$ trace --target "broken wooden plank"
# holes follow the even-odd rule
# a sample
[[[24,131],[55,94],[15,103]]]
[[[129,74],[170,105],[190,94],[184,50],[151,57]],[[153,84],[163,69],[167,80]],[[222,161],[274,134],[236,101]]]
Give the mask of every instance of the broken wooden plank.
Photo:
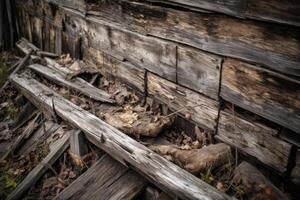
[[[94,21],[104,21],[111,27],[119,27],[119,29],[126,29],[132,31],[189,45],[202,50],[221,55],[240,59],[260,64],[274,70],[293,76],[300,76],[300,50],[299,46],[300,40],[299,35],[299,29],[294,27],[287,27],[274,24],[267,24],[255,21],[238,19],[221,15],[191,12],[182,11],[160,6],[155,6],[139,2],[125,1],[109,1],[100,5],[95,8],[98,12],[94,12],[95,17],[90,16],[88,19],[94,18]],[[100,29],[98,29],[98,34],[100,33]],[[110,15],[113,11],[114,15]]]
[[[85,141],[86,140],[84,134],[80,131],[82,130],[78,130],[70,135],[70,149],[73,154],[79,157],[81,157],[88,153],[87,145]]]
[[[119,200],[130,200],[137,196],[145,186],[147,182],[144,178],[139,175],[132,170],[131,170],[117,162],[107,155],[105,155],[75,181],[54,198],[56,200],[73,200],[95,199],[108,200],[112,199]]]
[[[214,188],[186,171],[155,153],[149,149],[98,118],[94,115],[82,109],[61,97],[53,91],[35,80],[31,78],[27,78],[20,75],[16,75],[10,79],[20,92],[38,106],[43,108],[48,107],[46,110],[52,110],[54,103],[55,112],[62,118],[83,131],[86,135],[87,139],[109,154],[114,158],[122,163],[131,167],[140,173],[169,194],[173,194],[183,199],[232,199],[225,194],[218,191]]]
[[[112,76],[119,79],[135,89],[140,90],[138,91],[144,92],[144,78],[145,70],[141,67],[140,67],[135,66],[129,62],[119,60],[116,58],[110,55],[96,49],[92,48],[85,48],[83,52],[83,59],[89,64],[98,70],[105,76]]]
[[[284,173],[287,169],[288,161],[291,149],[291,145],[275,137],[278,131],[258,123],[246,120],[239,117],[236,113],[232,113],[229,111],[221,111],[220,116],[218,127],[218,133],[215,137],[225,143],[229,144],[234,147],[238,148],[242,152],[248,154],[256,158],[261,162],[270,167],[280,172],[280,173]]]
[[[182,46],[178,46],[177,53],[178,61],[177,68],[177,78],[178,84],[185,86],[196,91],[214,99],[217,100],[218,98],[219,89],[220,71],[222,59],[217,56],[203,52],[194,48],[190,48]]]
[[[51,121],[45,121],[44,123],[39,126],[39,127],[25,143],[20,148],[17,152],[18,157],[19,156],[28,154],[31,150],[35,148],[37,144],[45,138],[46,138],[53,133],[59,129],[60,127],[59,125]]]
[[[87,96],[88,97],[98,101],[110,103],[115,103],[115,102],[108,93],[102,90],[95,87],[91,84],[76,77],[70,80],[66,80],[67,74],[62,71],[57,70],[53,68],[37,64],[32,64],[34,65],[29,65],[28,68],[54,82],[59,85],[79,92]]]
[[[38,125],[38,121],[40,120],[41,113],[37,113],[34,119],[28,123],[28,124],[24,130],[15,140],[11,145],[9,149],[1,158],[1,160],[5,160],[7,157],[8,156],[13,154],[22,144],[26,138],[27,138],[34,132]]]
[[[48,155],[36,166],[16,188],[8,197],[7,199],[10,200],[15,200],[19,199],[26,193],[28,189],[35,184],[48,169],[48,165],[52,165],[60,156],[67,148],[69,144],[69,134],[67,131],[62,137],[56,141],[51,145],[50,146],[50,151]]]
[[[217,115],[218,117],[218,102],[202,95],[189,89],[183,87],[150,73],[148,73],[148,78],[147,82],[148,88],[148,94],[154,98],[159,100],[165,104],[167,104],[171,110],[181,115],[185,118],[189,118],[203,128],[207,129],[211,131],[215,130]]]
[[[221,97],[230,102],[252,112],[279,124],[300,134],[300,81],[294,80],[285,76],[265,70],[260,69],[250,64],[244,63],[244,62],[232,59],[226,59],[224,62],[223,67],[221,89]]]
[[[174,2],[178,6],[184,6],[193,10],[197,8],[226,14],[231,15],[236,17],[253,19],[292,25],[300,27],[300,16],[298,15],[298,11],[300,8],[300,3],[297,1],[291,1],[271,0],[273,1],[265,0],[236,0],[230,1],[224,0],[218,1],[204,0],[198,1],[200,0],[146,0],[152,2],[159,2],[173,5]]]
[[[281,191],[270,182],[260,171],[250,164],[244,161],[234,170],[233,181],[234,184],[243,188],[243,192],[245,196],[250,199],[263,199],[267,200],[271,199],[276,200],[288,200],[289,198]]]
[[[112,26],[103,21],[92,18],[87,18],[87,37],[89,46],[96,49],[100,50],[108,54],[112,55],[116,57],[120,60],[127,60],[134,65],[146,68],[146,69],[172,81],[176,81],[176,45],[156,38],[151,37],[147,37],[142,35]]]

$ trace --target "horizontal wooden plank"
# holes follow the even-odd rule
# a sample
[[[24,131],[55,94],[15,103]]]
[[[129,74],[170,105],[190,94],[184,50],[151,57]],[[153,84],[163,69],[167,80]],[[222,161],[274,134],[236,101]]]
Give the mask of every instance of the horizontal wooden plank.
[[[136,2],[124,1],[109,1],[108,3],[104,3],[96,7],[92,14],[97,18],[119,27],[149,35],[186,44],[210,52],[230,57],[237,58],[257,63],[272,69],[289,75],[300,76],[300,32],[298,28],[281,26],[282,25],[267,24],[249,20],[242,20],[221,15],[202,13],[188,12]],[[110,15],[113,11],[114,15]]]
[[[236,113],[228,111],[221,111],[219,120],[218,129],[218,133],[215,137],[219,140],[231,145],[231,146],[236,147],[241,151],[256,158],[260,161],[266,165],[271,167],[281,173],[285,172],[287,168],[288,160],[291,148],[291,145],[281,140],[275,136],[278,132],[273,129],[258,123],[246,120],[239,117]]]
[[[300,82],[265,70],[262,70],[252,65],[239,61],[231,59],[225,59],[223,66],[221,92],[222,98],[235,104],[281,125],[300,134]]]
[[[178,46],[177,59],[178,57],[177,66],[177,78],[178,84],[185,86],[189,88],[197,91],[205,95],[217,100],[218,99],[219,87],[220,71],[221,63],[222,59],[220,57],[210,54],[204,52],[196,49],[182,46]]]
[[[88,29],[87,33],[88,41],[89,46],[94,48],[105,52],[109,54],[117,57],[121,60],[129,60],[132,64],[146,68],[146,69],[170,80],[176,81],[176,45],[154,38],[145,36],[128,31],[118,29],[110,25],[106,25],[105,26],[106,22],[97,20],[91,18],[87,18],[88,22],[87,23]]]
[[[31,78],[27,78],[21,75],[16,75],[10,78],[12,82],[18,89],[25,96],[34,103],[41,104],[51,110],[52,106],[54,105],[57,115],[83,131],[86,135],[87,139],[109,154],[114,158],[124,164],[128,165],[148,179],[160,188],[170,194],[173,194],[183,199],[205,199],[210,200],[227,199],[231,199],[230,197],[214,188],[176,165],[170,162],[136,141],[98,118],[94,115],[84,110],[63,98],[49,88],[42,84]]]
[[[104,75],[104,76],[108,76],[110,75],[119,79],[122,81],[135,89],[137,89],[142,92],[144,92],[144,78],[145,70],[141,67],[134,66],[134,65],[127,61],[122,61],[110,55],[96,49],[92,48],[84,48],[83,54],[83,58],[87,63],[95,68],[100,71],[100,73]]]
[[[150,73],[148,73],[147,88],[148,94],[152,97],[159,100],[168,106],[172,111],[176,112],[186,118],[190,118],[191,120],[195,122],[201,127],[205,129],[211,130],[215,130],[217,115],[218,117],[218,102],[202,95],[198,93],[183,87]]]
[[[179,6],[189,7],[192,9],[198,8],[216,12],[230,15],[242,18],[246,18],[266,21],[287,24],[296,26],[300,26],[300,17],[298,13],[300,6],[300,2],[298,1],[266,0],[230,0],[232,1],[224,0],[219,1],[213,0],[176,0],[146,0],[152,2],[156,2],[170,4],[174,5],[174,3]]]

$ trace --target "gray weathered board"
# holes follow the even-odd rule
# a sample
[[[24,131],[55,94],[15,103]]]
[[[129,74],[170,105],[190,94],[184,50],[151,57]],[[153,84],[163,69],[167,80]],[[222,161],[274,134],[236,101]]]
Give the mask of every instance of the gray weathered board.
[[[262,70],[259,68],[249,64],[233,59],[226,59],[223,65],[221,89],[221,97],[230,102],[279,124],[300,134],[300,82],[266,70]]]
[[[57,70],[54,68],[48,67],[38,64],[32,64],[34,65],[29,65],[28,68],[49,79],[57,84],[71,89],[79,92],[87,96],[88,97],[98,101],[110,103],[115,103],[115,102],[108,93],[102,90],[97,88],[85,81],[80,78],[75,77],[70,80],[66,80],[67,74],[62,71]]]
[[[84,200],[88,199],[99,200],[131,200],[143,190],[147,183],[147,182],[144,178],[133,171],[117,162],[107,155],[103,155],[96,163],[77,179],[65,189],[57,196],[53,199],[58,200]]]
[[[248,120],[240,118],[237,114],[232,111],[221,111],[219,120],[218,129],[218,133],[215,137],[220,140],[234,147],[236,147],[241,151],[256,158],[263,163],[268,166],[269,166],[283,174],[287,168],[290,152],[292,145],[277,138],[278,131],[258,123]]]
[[[300,50],[299,46],[300,40],[300,32],[298,28],[292,27],[284,27],[284,26],[234,18],[221,15],[202,13],[189,12],[177,10],[160,6],[154,6],[144,3],[125,1],[109,1],[96,7],[91,16],[87,17],[87,20],[109,25],[106,29],[112,28],[112,33],[117,30],[114,26],[123,31],[124,29],[173,41],[190,45],[199,49],[217,54],[249,61],[260,64],[277,71],[291,75],[300,76]],[[114,13],[113,17],[110,12]]]
[[[215,130],[216,122],[218,114],[218,102],[200,94],[191,90],[178,85],[153,74],[148,73],[147,80],[147,90],[149,95],[159,100],[163,103],[167,105],[173,111],[185,117],[189,118],[200,126],[207,129],[212,131]]]
[[[150,37],[145,36],[131,32],[126,30],[122,30],[98,20],[94,18],[87,18],[87,36],[88,42],[90,46],[96,49],[101,50],[111,55],[118,56],[122,60],[127,60],[134,64],[145,68],[157,74],[170,80],[175,81],[176,79],[176,45],[165,41]]]
[[[60,117],[83,131],[85,133],[88,140],[109,154],[115,159],[124,164],[129,166],[141,174],[153,183],[168,193],[175,195],[183,199],[231,199],[230,197],[211,186],[174,164],[157,154],[115,128],[109,125],[94,115],[84,110],[67,100],[66,100],[44,85],[29,77],[25,77],[21,75],[18,75],[11,77],[11,81],[22,94],[29,99],[37,106],[42,108],[50,112],[53,112],[53,105],[54,103],[56,114]]]
[[[294,1],[272,0],[273,1],[267,0],[209,0],[146,0],[152,2],[157,2],[171,4],[169,3],[174,3],[178,6],[182,6],[189,7],[192,9],[198,8],[216,12],[230,15],[242,18],[246,18],[266,21],[287,24],[291,25],[300,26],[300,17],[299,13],[300,7],[300,1],[296,0]]]
[[[83,59],[89,64],[98,70],[105,76],[111,76],[115,77],[124,82],[130,86],[142,92],[144,92],[144,77],[145,71],[142,67],[137,67],[128,62],[119,60],[116,58],[110,55],[96,49],[92,48],[85,48],[83,52]]]
[[[48,165],[52,165],[60,156],[67,148],[69,144],[69,132],[66,132],[64,135],[52,144],[50,146],[50,151],[46,157],[34,168],[16,188],[8,197],[7,199],[10,200],[16,200],[21,198],[30,188],[32,186],[37,182],[48,169]]]
[[[177,80],[178,84],[182,85],[201,93],[212,98],[216,100],[218,99],[220,79],[220,71],[222,59],[220,57],[198,50],[194,48],[189,48],[185,46],[178,46],[177,51]]]

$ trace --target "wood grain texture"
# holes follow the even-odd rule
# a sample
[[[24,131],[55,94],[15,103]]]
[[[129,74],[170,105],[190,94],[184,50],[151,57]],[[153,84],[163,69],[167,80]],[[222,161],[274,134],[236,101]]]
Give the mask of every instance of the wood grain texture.
[[[84,0],[44,0],[47,2],[51,2],[49,3],[55,4],[57,5],[66,7],[82,11],[83,12],[85,12],[86,8],[86,1]]]
[[[89,43],[89,46],[99,50],[101,50],[122,60],[127,60],[136,66],[140,66],[146,68],[146,69],[170,80],[176,81],[176,45],[171,43],[166,42],[155,38],[145,36],[128,31],[119,29],[113,26],[108,23],[92,18],[87,18],[87,22],[88,30],[87,35]]]
[[[216,12],[230,15],[242,18],[246,18],[266,21],[287,24],[296,26],[300,26],[300,17],[298,13],[300,6],[300,1],[296,0],[296,1],[269,0],[220,0],[183,0],[146,0],[152,2],[157,2],[170,4],[176,3],[176,5],[181,6],[189,7],[194,10],[194,9],[198,8]]]
[[[88,97],[98,101],[109,103],[115,103],[115,102],[107,92],[103,90],[97,88],[80,78],[76,77],[70,80],[67,80],[66,78],[68,74],[54,68],[48,67],[42,65],[36,64],[32,64],[34,65],[29,65],[28,68],[39,74],[52,81],[61,86],[66,87],[79,92],[83,94]]]
[[[249,20],[243,20],[215,14],[199,13],[182,11],[159,6],[152,6],[148,4],[126,1],[111,1],[108,3],[103,3],[95,8],[91,13],[97,18],[111,24],[133,31],[186,44],[203,50],[225,56],[237,58],[257,63],[277,71],[291,75],[300,76],[300,48],[299,46],[300,40],[299,28],[281,26],[281,25],[268,24]],[[113,17],[110,12],[114,13]]]
[[[266,165],[271,167],[283,174],[286,170],[291,147],[291,145],[281,140],[275,136],[279,132],[275,130],[258,123],[248,121],[237,116],[233,112],[227,111],[221,111],[220,116],[218,127],[218,133],[215,137],[219,140],[232,146],[237,148],[241,151],[256,158],[260,161]]]
[[[300,134],[300,82],[265,70],[264,71],[252,65],[232,59],[226,59],[223,65],[221,92],[221,97],[230,102],[279,124]]]
[[[199,92],[216,100],[218,99],[219,87],[220,71],[221,63],[222,59],[220,57],[206,53],[196,49],[180,46],[178,46],[178,52],[177,59],[178,57],[177,72],[177,78],[178,84],[182,85]]]
[[[203,128],[210,130],[215,130],[217,116],[218,114],[218,102],[193,91],[161,78],[148,72],[148,94],[152,97],[159,100],[168,106],[172,111],[177,112],[186,118],[187,116],[193,121]]]
[[[100,73],[104,75],[105,76],[110,76],[110,75],[117,78],[135,89],[140,90],[138,91],[144,92],[144,75],[145,71],[143,68],[135,66],[129,62],[119,60],[116,58],[110,55],[96,49],[92,48],[85,48],[83,54],[83,58],[87,63],[95,68],[100,71]]]
[[[10,200],[16,200],[21,198],[30,188],[32,186],[37,182],[48,169],[48,165],[53,165],[54,163],[67,148],[69,144],[69,133],[66,132],[64,135],[52,144],[50,146],[50,151],[48,155],[34,168],[16,188],[8,197],[7,199]]]
[[[144,178],[137,174],[132,170],[131,170],[117,162],[107,155],[105,155],[99,160],[89,169],[58,195],[53,199],[58,200],[72,200],[70,199],[79,200],[91,199],[108,200],[112,199],[119,200],[130,200],[134,198],[145,186],[147,182]]]
[[[43,104],[43,107],[47,107],[50,109],[54,103],[56,112],[60,117],[83,131],[86,135],[87,139],[109,154],[115,159],[126,165],[128,165],[136,171],[140,173],[153,183],[163,190],[170,194],[173,194],[183,199],[208,199],[212,200],[225,199],[232,199],[225,194],[218,191],[214,188],[186,171],[155,153],[149,149],[98,118],[94,115],[84,110],[70,102],[64,99],[50,89],[31,78],[22,77],[21,75],[16,75],[10,79],[21,93],[34,103]]]

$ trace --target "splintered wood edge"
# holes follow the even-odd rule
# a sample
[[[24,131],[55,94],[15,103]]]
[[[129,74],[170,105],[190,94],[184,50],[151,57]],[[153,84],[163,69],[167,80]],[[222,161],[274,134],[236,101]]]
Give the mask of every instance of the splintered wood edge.
[[[32,102],[39,105],[39,106],[51,108],[53,107],[52,102],[55,106],[55,110],[58,115],[65,120],[83,131],[89,140],[103,150],[119,161],[128,165],[143,175],[152,182],[168,193],[173,194],[183,199],[233,199],[224,193],[222,193],[210,185],[162,157],[115,128],[104,122],[94,115],[84,110],[58,95],[49,88],[33,79],[19,75],[11,78],[11,80],[21,93],[30,100],[36,99]]]

